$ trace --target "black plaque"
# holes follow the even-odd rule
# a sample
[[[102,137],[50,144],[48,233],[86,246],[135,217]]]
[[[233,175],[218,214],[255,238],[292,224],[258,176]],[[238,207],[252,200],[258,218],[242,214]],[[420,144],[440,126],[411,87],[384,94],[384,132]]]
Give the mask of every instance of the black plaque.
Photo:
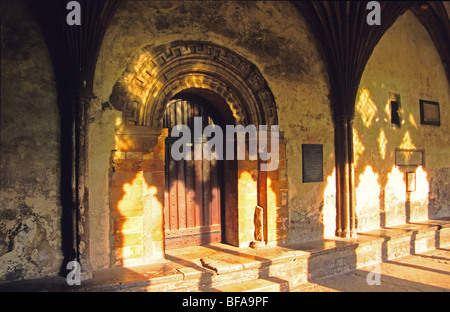
[[[421,124],[440,126],[440,114],[439,103],[437,102],[422,100],[420,100],[420,118]]]
[[[323,182],[323,145],[319,144],[302,144],[302,155],[303,177],[303,182]]]

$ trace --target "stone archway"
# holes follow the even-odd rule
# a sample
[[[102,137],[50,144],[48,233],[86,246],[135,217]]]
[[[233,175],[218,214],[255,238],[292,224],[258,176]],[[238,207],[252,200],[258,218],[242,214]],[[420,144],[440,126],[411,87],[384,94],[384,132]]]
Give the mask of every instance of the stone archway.
[[[165,168],[164,144],[167,132],[162,123],[166,104],[177,94],[188,91],[211,98],[216,110],[223,116],[226,124],[258,125],[279,125],[274,98],[264,78],[256,66],[237,54],[224,47],[204,42],[176,42],[158,47],[146,46],[133,59],[114,87],[109,101],[115,108],[123,112],[122,123],[117,127],[116,134],[117,150],[112,153],[110,202],[113,232],[112,242],[112,263],[125,265],[153,261],[164,257],[164,226],[163,213],[165,190],[164,174]],[[264,233],[264,242],[273,244],[286,238],[287,232],[284,221],[287,217],[287,178],[281,172],[285,171],[284,141],[280,135],[279,148],[279,165],[276,170],[262,173],[259,169],[260,160],[236,160],[224,162],[225,196],[226,243],[238,246],[248,246],[255,236],[255,216],[256,206],[262,207],[264,220],[259,231]]]
[[[148,46],[142,49],[141,53],[134,58],[115,86],[110,101],[114,107],[125,112],[124,124],[143,126],[160,127],[165,105],[172,96],[187,88],[200,88],[210,90],[220,95],[227,103],[234,115],[236,124],[273,125],[278,124],[278,120],[274,98],[264,78],[256,66],[237,54],[224,47],[204,42],[176,42],[171,44],[157,47]]]

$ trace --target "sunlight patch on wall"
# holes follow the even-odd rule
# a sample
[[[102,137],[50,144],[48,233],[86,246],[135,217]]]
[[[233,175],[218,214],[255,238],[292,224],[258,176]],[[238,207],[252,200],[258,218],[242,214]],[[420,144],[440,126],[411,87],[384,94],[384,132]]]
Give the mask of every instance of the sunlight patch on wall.
[[[335,201],[336,189],[336,183],[335,170],[334,168],[332,174],[326,177],[327,185],[324,191],[323,219],[324,231],[324,238],[329,238],[335,236],[336,224],[336,205]]]
[[[406,192],[406,186],[404,178],[404,174],[399,170],[399,168],[394,165],[391,171],[388,175],[388,181],[386,185],[386,198],[392,198],[390,197],[396,198],[396,200],[401,202],[405,202],[406,198],[405,196]]]
[[[389,123],[391,118],[390,101],[390,100],[389,98],[385,106],[384,111],[387,116],[387,117],[384,118],[385,123]]]
[[[385,225],[390,226],[400,224],[404,224],[406,219],[405,205],[406,199],[406,184],[404,178],[404,174],[394,165],[391,171],[388,175],[388,181],[385,188]]]
[[[142,197],[144,216],[144,225],[148,225],[144,229],[144,236],[145,248],[150,249],[145,253],[151,254],[150,258],[163,259],[164,255],[164,212],[164,194],[158,194],[158,187],[152,184],[156,182],[151,183],[151,179],[147,177],[148,173],[145,173],[143,179],[143,186]],[[160,193],[164,190],[161,185],[159,187]]]
[[[356,105],[356,110],[360,113],[362,121],[365,127],[368,128],[370,127],[373,119],[377,112],[377,108],[375,104],[371,98],[369,90],[367,88],[363,88],[360,93],[360,95],[358,101]]]
[[[379,150],[381,158],[384,160],[386,156],[386,149],[388,140],[387,139],[385,133],[383,129],[380,129],[380,133],[377,140],[379,146]]]
[[[360,139],[357,131],[354,127],[353,129],[353,137],[354,155],[354,166],[356,167],[360,156],[362,155],[365,149],[364,145]]]
[[[372,167],[368,165],[359,177],[359,183],[355,191],[356,199],[356,212],[358,223],[358,230],[361,230],[365,231],[374,229],[379,227],[380,223],[380,215],[379,211],[380,203],[380,186],[378,182],[378,175],[374,172]]]
[[[417,129],[418,127],[416,122],[412,114],[410,112],[409,117],[410,118],[408,118],[411,125],[415,127]]]
[[[416,174],[416,191],[411,193],[411,200],[414,201],[423,201],[428,199],[429,185],[427,177],[427,173],[423,168],[422,166],[418,166],[415,172]]]
[[[273,241],[281,237],[277,237],[277,213],[276,209],[277,199],[277,195],[273,190],[274,186],[272,180],[273,179],[267,178],[267,232],[267,240],[269,241]]]
[[[127,211],[137,209],[138,206],[142,207],[143,183],[143,172],[139,170],[136,174],[135,178],[129,183],[124,183],[123,188],[124,194],[122,198],[118,203],[117,208],[118,212],[123,215],[126,215]]]
[[[415,191],[410,193],[410,222],[426,220],[428,219],[428,205],[429,187],[429,183],[427,177],[427,173],[421,165],[415,170],[416,180],[416,185]]]
[[[411,137],[409,131],[406,131],[403,138],[401,145],[400,143],[400,148],[403,149],[416,149],[416,147],[413,142]]]

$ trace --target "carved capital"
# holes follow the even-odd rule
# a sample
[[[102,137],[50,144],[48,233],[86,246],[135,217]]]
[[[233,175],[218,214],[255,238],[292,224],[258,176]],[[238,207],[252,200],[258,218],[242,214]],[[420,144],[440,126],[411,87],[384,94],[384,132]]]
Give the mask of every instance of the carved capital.
[[[161,128],[156,127],[136,126],[132,126],[122,125],[117,128],[115,133],[117,140],[118,150],[122,152],[151,152],[158,142],[158,139],[161,134]]]

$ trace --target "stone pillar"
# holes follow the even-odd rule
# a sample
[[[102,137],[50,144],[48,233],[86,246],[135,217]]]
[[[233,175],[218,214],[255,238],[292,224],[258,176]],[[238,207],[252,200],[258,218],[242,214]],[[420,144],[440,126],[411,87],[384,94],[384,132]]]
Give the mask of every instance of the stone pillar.
[[[235,246],[246,247],[252,242],[252,246],[259,247],[266,245],[275,245],[279,241],[283,241],[287,238],[288,232],[287,222],[289,217],[287,201],[287,182],[285,152],[285,144],[283,136],[280,131],[278,146],[269,146],[270,153],[278,155],[278,166],[275,170],[267,171],[261,171],[261,165],[269,163],[274,159],[267,160],[255,157],[250,161],[247,150],[245,160],[233,161],[225,160],[225,218],[226,242]],[[259,131],[257,135],[267,135],[267,142],[272,137],[269,131]],[[258,146],[262,142],[258,141]]]
[[[258,206],[255,207],[255,214],[256,216],[259,209],[259,213],[263,213],[260,219],[262,221],[261,225],[262,227],[261,229],[257,229],[255,224],[255,232],[262,232],[261,239],[266,245],[268,241],[268,232],[269,222],[274,221],[268,219],[267,182],[267,171],[261,171],[261,165],[266,163],[268,163],[264,160],[259,159],[258,164],[258,179],[257,184],[258,202]]]
[[[249,142],[246,138],[245,160],[237,160],[237,142],[236,138],[226,138],[226,148],[233,144],[234,148],[234,160],[224,159],[224,177],[225,199],[225,237],[226,243],[240,247],[248,247],[250,243],[254,240],[254,224],[255,208],[258,204],[258,161],[255,156],[253,160],[249,160],[248,147]]]
[[[353,152],[353,116],[335,116],[335,153],[336,175],[336,236],[347,238],[356,237],[354,199],[354,175]]]
[[[89,136],[88,122],[90,105],[93,95],[92,93],[85,91],[78,93],[75,97],[75,126],[74,149],[75,153],[74,158],[75,162],[74,167],[75,171],[74,180],[76,211],[75,215],[76,225],[75,231],[76,235],[76,242],[77,260],[80,264],[81,268],[81,279],[85,280],[92,277],[92,268],[90,262],[89,225],[89,144],[88,140]]]
[[[279,163],[277,169],[272,171],[267,171],[267,182],[266,186],[267,198],[267,234],[266,238],[267,240],[266,245],[274,245],[279,242],[283,242],[287,239],[288,233],[288,227],[287,225],[289,216],[289,212],[287,200],[288,188],[286,168],[285,145],[284,137],[282,132],[280,132],[278,152]]]
[[[114,152],[110,205],[112,210],[112,221],[114,225],[115,257],[113,264],[129,265],[154,262],[164,259],[164,229],[163,218],[165,183],[164,163],[165,161],[164,146],[167,133],[161,134],[161,128],[138,126],[127,126],[123,125],[116,130],[116,137],[118,150]]]
[[[261,223],[262,229],[256,228],[255,222],[255,234],[262,230],[262,235],[265,245],[276,245],[278,241],[284,241],[287,237],[287,230],[286,223],[289,214],[287,204],[287,184],[285,154],[285,144],[283,134],[278,132],[278,144],[269,144],[272,135],[270,131],[258,131],[259,143],[259,151],[262,152],[267,146],[264,146],[264,141],[260,137],[267,137],[268,147],[271,158],[263,157],[259,154],[257,171],[258,175],[257,186],[257,201],[258,205],[255,208],[255,219],[262,219],[257,224]],[[255,236],[255,248],[261,246]],[[269,166],[271,162],[278,165],[273,167]],[[274,170],[262,170],[263,167]],[[280,176],[281,172],[285,176]],[[262,217],[258,216],[262,213]]]
[[[254,218],[255,208],[258,204],[258,177],[259,173],[257,160],[238,160],[238,235],[238,247],[248,247],[250,242],[254,240]]]
[[[225,215],[225,225],[222,225],[222,227],[225,231],[225,242],[234,246],[239,246],[239,228],[238,223],[239,210],[238,175],[238,160],[230,160],[224,159],[224,193],[225,199],[224,203]]]
[[[165,190],[165,140],[167,136],[167,131],[158,137],[158,142],[151,152],[144,152],[142,169],[143,169],[144,184],[143,195],[143,255],[145,263],[157,261],[164,259],[164,212]]]

